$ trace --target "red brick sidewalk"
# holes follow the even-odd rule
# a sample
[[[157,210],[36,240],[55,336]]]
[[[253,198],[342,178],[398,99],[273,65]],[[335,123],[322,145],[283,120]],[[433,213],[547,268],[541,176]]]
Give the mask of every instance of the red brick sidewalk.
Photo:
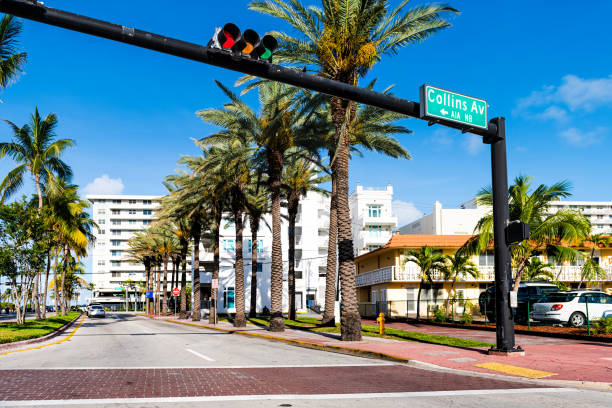
[[[400,360],[413,360],[448,368],[465,370],[482,373],[490,373],[522,377],[529,377],[532,373],[526,373],[520,369],[538,370],[545,373],[535,374],[532,378],[585,382],[612,383],[612,344],[556,339],[552,342],[525,344],[526,355],[510,357],[487,355],[487,348],[462,348],[415,342],[365,337],[359,342],[341,342],[338,335],[318,333],[288,329],[280,333],[272,333],[263,328],[250,325],[245,329],[235,330],[230,323],[220,322],[215,328],[246,334],[291,342],[303,346],[356,353],[363,352],[382,355]],[[485,363],[498,363],[509,367],[502,366],[500,371],[477,366]],[[173,322],[211,327],[205,322],[199,322],[168,320]],[[438,328],[430,327],[429,329],[416,327],[412,330],[425,332]],[[460,329],[454,336],[463,337]],[[453,335],[448,332],[444,335]],[[470,334],[473,336],[479,332]]]
[[[352,394],[402,392],[541,388],[533,384],[492,379],[485,381],[478,377],[438,371],[426,371],[401,365],[368,366],[367,373],[354,367],[290,367],[268,368],[212,368],[160,369],[116,369],[0,370],[0,401],[94,399],[214,396],[299,394],[303,395],[318,394]]]

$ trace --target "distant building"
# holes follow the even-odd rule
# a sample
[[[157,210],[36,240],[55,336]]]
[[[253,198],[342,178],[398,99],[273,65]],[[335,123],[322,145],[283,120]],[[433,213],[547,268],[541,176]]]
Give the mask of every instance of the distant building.
[[[556,201],[550,203],[549,212],[550,214],[554,214],[560,209],[565,209],[578,210],[589,219],[592,225],[592,234],[612,234],[612,201]]]
[[[387,243],[393,232],[397,227],[397,217],[392,214],[393,186],[388,185],[384,188],[380,188],[364,187],[357,184],[355,191],[349,198],[352,224],[353,242],[355,255],[360,255],[376,249]]]

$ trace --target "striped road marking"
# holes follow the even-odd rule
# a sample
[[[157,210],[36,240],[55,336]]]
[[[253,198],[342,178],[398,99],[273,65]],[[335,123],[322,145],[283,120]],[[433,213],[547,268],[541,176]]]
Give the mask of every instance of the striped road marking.
[[[76,332],[83,323],[85,321],[85,317],[84,315],[81,321],[77,326],[68,336],[61,340],[39,346],[22,349],[15,350],[4,352],[0,352],[0,355],[5,355],[19,352],[31,350],[40,349],[54,345],[60,344],[70,339]]]
[[[536,379],[541,378],[557,375],[557,373],[548,372],[542,371],[526,368],[505,364],[492,362],[474,365],[477,367],[483,368],[504,373],[523,377]]]
[[[112,404],[147,404],[205,402],[242,401],[273,400],[326,400],[392,398],[411,398],[486,395],[545,393],[576,392],[573,388],[527,388],[525,389],[472,390],[446,391],[410,392],[388,393],[337,394],[314,394],[310,395],[302,394],[247,395],[227,396],[176,397],[158,398],[133,398],[99,399],[50,400],[14,401],[0,401],[0,407],[33,406],[56,406],[79,405]]]
[[[215,360],[209,357],[199,353],[193,350],[186,348],[185,350],[201,358],[210,362],[214,362]]]

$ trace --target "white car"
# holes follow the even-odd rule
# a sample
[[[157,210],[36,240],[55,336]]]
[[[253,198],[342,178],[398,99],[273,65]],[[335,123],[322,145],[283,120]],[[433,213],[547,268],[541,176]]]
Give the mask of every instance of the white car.
[[[591,321],[599,320],[605,313],[612,311],[612,296],[602,292],[596,291],[570,291],[566,292],[556,292],[547,294],[544,298],[534,305],[531,316],[534,321],[544,321],[568,324],[575,327],[579,327],[587,324],[587,315],[590,322]]]

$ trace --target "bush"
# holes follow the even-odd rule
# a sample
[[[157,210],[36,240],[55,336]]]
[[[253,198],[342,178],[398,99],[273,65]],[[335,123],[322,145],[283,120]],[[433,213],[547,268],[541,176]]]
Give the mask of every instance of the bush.
[[[471,312],[467,311],[467,307],[460,319],[460,323],[463,324],[467,325],[472,324],[473,320],[473,317]]]
[[[595,323],[596,331],[597,333],[608,334],[612,333],[612,316],[607,318],[602,318],[598,321]]]
[[[433,320],[436,322],[445,322],[446,320],[446,312],[444,308],[444,307],[436,305],[433,310]]]

